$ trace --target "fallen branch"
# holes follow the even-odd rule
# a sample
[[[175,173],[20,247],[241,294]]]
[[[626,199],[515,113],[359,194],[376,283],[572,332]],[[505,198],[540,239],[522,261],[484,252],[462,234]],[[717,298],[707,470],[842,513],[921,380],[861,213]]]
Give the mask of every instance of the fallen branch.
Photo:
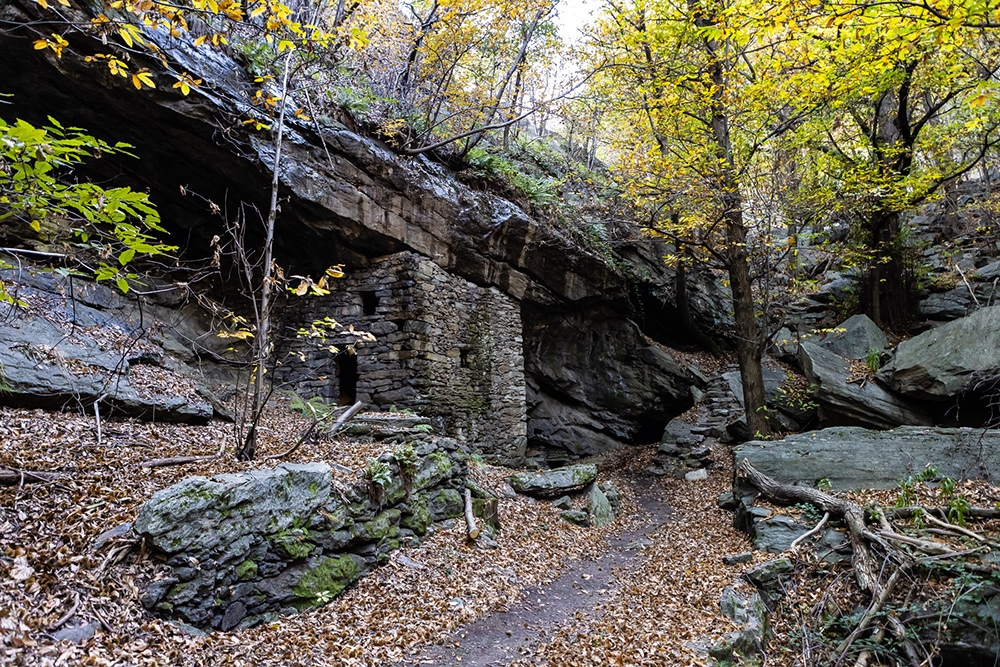
[[[790,551],[794,551],[798,546],[800,544],[819,532],[828,521],[830,517],[830,513],[826,511],[820,521],[812,529],[795,539],[791,544],[789,548]]]
[[[889,508],[884,511],[886,515],[892,518],[899,518],[906,519],[911,518],[916,514],[922,513],[926,516],[932,514],[938,517],[943,517],[947,516],[947,508],[943,507],[933,507],[910,506],[899,508]],[[972,506],[967,513],[968,517],[983,519],[995,519],[1000,518],[1000,508],[993,508]]]
[[[71,607],[54,625],[49,628],[50,633],[56,631],[72,618],[75,614],[80,604],[80,594],[74,590],[74,601]]]
[[[930,514],[925,514],[924,519],[931,523],[954,533],[963,535],[984,543],[999,546],[997,542],[991,540],[980,534],[957,525],[938,519]]]
[[[884,585],[874,597],[868,609],[853,631],[837,648],[838,657],[836,664],[841,664],[851,646],[878,615],[887,602],[907,566],[903,565],[895,570]]]
[[[291,448],[284,452],[263,457],[263,461],[283,458],[289,456],[293,453],[310,437],[317,427],[323,420],[314,418],[310,425],[298,440]],[[363,405],[360,401],[353,405],[336,420],[328,431],[332,434],[336,433],[346,422],[357,414],[362,409]]]
[[[464,495],[465,519],[467,527],[468,540],[474,540],[479,536],[480,532],[475,519],[473,511],[472,498],[470,490],[467,487],[464,491]]]
[[[805,502],[812,504],[835,518],[842,519],[847,525],[853,551],[852,560],[855,576],[862,589],[874,593],[878,590],[873,559],[864,533],[866,529],[864,510],[855,503],[839,499],[816,489],[780,483],[753,468],[748,459],[744,459],[736,470],[736,479],[742,479],[761,492],[767,500],[784,505],[792,505]]]
[[[55,481],[60,477],[57,474],[17,469],[0,468],[0,486],[19,486],[28,483],[41,483]]]
[[[173,457],[169,458],[149,460],[140,463],[139,466],[149,468],[162,467],[214,460],[222,458],[226,449],[226,441],[223,440],[219,450],[214,455],[191,456]]]

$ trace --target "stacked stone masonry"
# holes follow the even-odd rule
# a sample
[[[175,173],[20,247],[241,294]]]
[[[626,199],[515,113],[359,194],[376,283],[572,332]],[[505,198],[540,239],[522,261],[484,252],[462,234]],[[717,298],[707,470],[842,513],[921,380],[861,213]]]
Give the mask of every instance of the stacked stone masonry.
[[[335,319],[340,325],[371,334],[376,340],[353,346],[355,335],[341,333],[318,346],[316,338],[288,336],[278,355],[281,363],[276,372],[277,381],[306,398],[317,395],[345,405],[361,400],[369,409],[411,409],[435,419],[449,435],[482,449],[489,458],[508,465],[522,463],[526,441],[525,380],[519,303],[492,287],[480,287],[451,274],[417,254],[406,252],[375,259],[370,267],[335,282],[333,291],[327,296],[291,300],[285,310],[285,331],[308,329],[312,323],[327,317]],[[333,354],[328,345],[335,344],[340,351]]]
[[[466,486],[468,449],[453,439],[431,436],[405,445],[379,459],[388,469],[390,481],[382,486],[361,479],[333,481],[331,467],[325,463],[283,464],[275,468],[213,477],[190,477],[155,494],[139,511],[134,528],[165,562],[159,577],[147,585],[140,601],[152,613],[202,629],[226,631],[276,621],[280,616],[322,606],[376,566],[387,561],[390,552],[402,546],[417,544],[439,524],[463,516],[463,491]],[[477,500],[473,501],[474,512],[483,517],[487,496],[477,485],[470,485]],[[413,447],[409,455],[400,459],[400,450]]]

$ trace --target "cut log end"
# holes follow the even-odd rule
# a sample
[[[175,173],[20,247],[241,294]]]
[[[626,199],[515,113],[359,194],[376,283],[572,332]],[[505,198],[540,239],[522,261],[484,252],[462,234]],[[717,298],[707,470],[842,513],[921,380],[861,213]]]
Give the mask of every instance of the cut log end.
[[[467,487],[464,491],[464,511],[467,530],[467,535],[469,540],[473,540],[477,539],[480,533],[474,514],[473,509],[472,498],[470,490]]]

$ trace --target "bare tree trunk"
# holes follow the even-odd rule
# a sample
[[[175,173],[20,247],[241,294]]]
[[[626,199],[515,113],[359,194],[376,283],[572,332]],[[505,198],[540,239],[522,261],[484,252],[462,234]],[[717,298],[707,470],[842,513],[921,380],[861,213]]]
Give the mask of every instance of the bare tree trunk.
[[[266,366],[270,353],[270,314],[272,295],[274,230],[278,201],[280,167],[285,113],[287,104],[289,75],[291,67],[292,51],[289,51],[285,59],[282,79],[281,100],[275,142],[274,164],[272,170],[271,197],[265,232],[263,270],[254,353],[254,363],[253,404],[250,423],[243,444],[236,454],[239,460],[253,460],[256,453],[257,430],[263,409],[265,394],[264,390]]]

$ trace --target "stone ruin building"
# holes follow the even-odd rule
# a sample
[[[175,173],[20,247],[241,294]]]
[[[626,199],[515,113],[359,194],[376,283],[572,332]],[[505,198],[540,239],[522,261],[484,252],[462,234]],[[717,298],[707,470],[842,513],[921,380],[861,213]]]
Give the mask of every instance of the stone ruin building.
[[[374,259],[369,266],[336,281],[330,295],[290,300],[284,312],[285,348],[278,351],[277,382],[304,397],[320,396],[345,406],[361,400],[370,410],[411,409],[436,420],[446,434],[481,448],[495,461],[511,464],[523,461],[527,437],[524,364],[522,348],[522,328],[519,303],[493,287],[481,287],[445,271],[430,260],[410,251]],[[330,339],[341,351],[334,353],[318,348],[314,340],[291,334],[327,316],[343,326],[370,333],[376,340],[351,347],[354,337],[339,335]]]

